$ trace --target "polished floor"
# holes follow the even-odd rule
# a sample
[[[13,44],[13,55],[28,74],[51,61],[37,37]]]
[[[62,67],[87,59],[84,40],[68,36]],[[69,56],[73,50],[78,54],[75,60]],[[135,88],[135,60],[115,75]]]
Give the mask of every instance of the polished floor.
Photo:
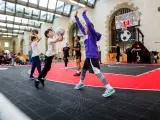
[[[12,103],[33,120],[160,120],[160,92],[152,91],[146,91],[126,90],[116,89],[116,93],[110,98],[105,98],[101,97],[102,93],[104,92],[104,88],[86,87],[82,90],[78,91],[73,89],[75,85],[70,85],[66,84],[58,83],[51,81],[46,81],[46,85],[44,88],[40,86],[40,90],[36,90],[33,85],[34,81],[28,80],[28,70],[31,68],[26,66],[24,67],[20,67],[10,68],[6,70],[0,70],[0,92],[8,98]]]

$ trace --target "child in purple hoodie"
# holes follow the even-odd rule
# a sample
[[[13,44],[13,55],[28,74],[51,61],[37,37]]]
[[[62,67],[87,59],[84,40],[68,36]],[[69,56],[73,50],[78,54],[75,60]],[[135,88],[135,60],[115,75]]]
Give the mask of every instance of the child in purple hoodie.
[[[97,41],[99,41],[100,40],[102,35],[100,33],[96,32],[93,25],[90,21],[86,15],[86,11],[85,9],[82,15],[86,23],[87,24],[83,27],[79,20],[78,15],[78,11],[76,12],[75,17],[77,24],[79,28],[82,32],[84,35],[85,39],[84,43],[85,47],[86,58],[81,72],[81,77],[79,83],[73,88],[78,90],[84,87],[84,83],[83,82],[85,78],[86,72],[89,71],[90,73],[94,73],[102,82],[104,85],[106,89],[103,95],[101,96],[106,97],[108,97],[114,93],[115,91],[107,81],[105,77],[101,72],[100,70],[99,57],[100,57],[99,54],[98,50]]]

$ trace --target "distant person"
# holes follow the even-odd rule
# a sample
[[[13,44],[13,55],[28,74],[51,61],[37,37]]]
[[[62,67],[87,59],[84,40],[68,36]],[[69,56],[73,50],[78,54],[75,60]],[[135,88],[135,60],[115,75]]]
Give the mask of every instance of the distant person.
[[[34,36],[31,36],[31,43],[30,44],[32,52],[31,60],[32,62],[32,67],[30,75],[30,79],[33,80],[34,79],[33,74],[35,70],[36,67],[40,75],[41,69],[41,63],[40,59],[39,54],[38,44],[41,39],[38,35],[38,30],[32,30],[32,35]]]
[[[36,67],[40,75],[41,71],[41,63],[39,55],[38,42],[41,40],[37,38],[38,37],[32,36],[31,38],[32,44],[31,42],[32,54],[32,66],[30,75],[30,79],[33,80],[34,79],[33,74],[35,70]]]
[[[15,54],[13,53],[11,53],[11,66],[15,66]]]
[[[72,48],[75,52],[75,56],[76,60],[77,72],[73,75],[76,76],[80,76],[81,72],[81,55],[82,57],[81,52],[81,45],[79,41],[80,41],[80,37],[78,36],[74,38],[75,46]]]
[[[127,63],[132,63],[132,51],[131,53],[132,49],[131,46],[126,49],[127,59]]]
[[[154,63],[158,64],[157,63],[159,58],[158,53],[159,52],[155,51],[153,53],[153,57]]]
[[[133,48],[131,52],[132,54],[132,63],[135,63],[133,64],[137,63],[137,53],[136,48]]]
[[[101,59],[101,50],[99,45],[98,48],[100,59],[99,60],[100,64],[102,64]]]
[[[116,46],[112,46],[110,47],[116,48],[116,63],[119,64],[120,62],[120,48],[119,44],[116,44]]]
[[[63,58],[65,66],[65,69],[67,69],[67,67],[69,60],[68,62],[69,52],[70,48],[68,43],[67,42],[65,47],[63,47]]]
[[[0,52],[0,65],[2,65],[2,61],[3,57],[4,57],[2,52]]]

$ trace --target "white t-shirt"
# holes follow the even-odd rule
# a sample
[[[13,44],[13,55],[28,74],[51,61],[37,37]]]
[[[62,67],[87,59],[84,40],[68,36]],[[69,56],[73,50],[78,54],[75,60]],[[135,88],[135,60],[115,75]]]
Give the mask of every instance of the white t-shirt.
[[[8,52],[8,57],[9,59],[12,58],[11,54],[9,53]]]
[[[56,54],[56,43],[53,43],[57,40],[54,38],[48,38],[48,49],[46,53],[47,58],[48,57],[52,56]]]
[[[37,41],[33,41],[31,44],[32,52],[32,57],[39,56],[38,41],[37,43]]]

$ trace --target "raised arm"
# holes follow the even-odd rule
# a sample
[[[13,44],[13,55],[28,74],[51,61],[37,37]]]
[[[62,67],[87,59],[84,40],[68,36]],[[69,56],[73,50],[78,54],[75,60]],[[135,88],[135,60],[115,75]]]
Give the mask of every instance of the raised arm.
[[[96,36],[97,32],[95,30],[93,25],[89,19],[86,14],[86,10],[85,9],[82,15],[85,21],[88,28],[88,30],[91,34],[95,34]]]
[[[63,36],[59,36],[55,39],[53,39],[49,42],[54,43],[61,42],[63,40]]]
[[[78,15],[78,11],[76,11],[75,15],[75,19],[77,24],[79,28],[82,32],[85,36],[85,32],[84,28],[79,20]]]
[[[41,39],[42,38],[37,35],[34,36],[37,38],[37,42],[39,42]]]

